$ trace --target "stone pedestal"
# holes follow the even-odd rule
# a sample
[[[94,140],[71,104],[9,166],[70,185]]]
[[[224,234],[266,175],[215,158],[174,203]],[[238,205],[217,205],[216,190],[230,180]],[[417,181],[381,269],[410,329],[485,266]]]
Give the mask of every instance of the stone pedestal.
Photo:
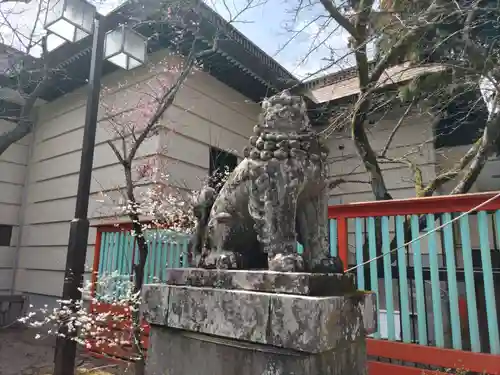
[[[188,269],[169,270],[168,284],[151,284],[144,287],[142,313],[151,326],[150,344],[147,361],[147,375],[357,375],[366,374],[366,353],[365,336],[376,330],[376,310],[374,294],[355,291],[353,278],[346,275],[323,275],[300,273],[284,273],[265,271],[227,271]]]

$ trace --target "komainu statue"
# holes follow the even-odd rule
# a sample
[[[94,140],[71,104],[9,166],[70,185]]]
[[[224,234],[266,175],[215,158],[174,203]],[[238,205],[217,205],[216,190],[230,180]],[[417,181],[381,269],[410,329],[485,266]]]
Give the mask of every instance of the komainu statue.
[[[327,164],[328,149],[321,144],[319,137],[312,129],[306,111],[306,105],[302,98],[285,91],[263,101],[260,124],[254,128],[255,135],[249,138],[250,145],[245,150],[245,158],[230,175],[218,194],[212,188],[204,188],[194,205],[198,224],[190,244],[191,253],[197,254],[197,266],[203,268],[236,269],[267,269],[275,271],[302,272],[342,272],[342,264],[339,259],[330,257],[327,236]],[[303,245],[302,256],[297,251],[297,241]]]

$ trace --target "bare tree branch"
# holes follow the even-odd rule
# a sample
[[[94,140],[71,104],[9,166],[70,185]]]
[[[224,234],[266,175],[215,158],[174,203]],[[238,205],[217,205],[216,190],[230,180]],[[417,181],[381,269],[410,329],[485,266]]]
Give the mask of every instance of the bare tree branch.
[[[394,137],[408,115],[413,108],[414,104],[415,104],[415,100],[412,100],[410,104],[408,106],[404,113],[399,119],[396,125],[391,132],[387,141],[383,149],[380,154],[381,157],[385,157]]]
[[[369,182],[365,180],[356,180],[340,178],[333,178],[327,181],[327,185],[330,190],[334,189],[343,184],[348,183],[367,184],[369,184]]]
[[[21,3],[28,4],[32,1],[30,0],[0,0],[0,4],[13,3]]]
[[[454,167],[447,171],[439,175],[425,187],[424,192],[424,196],[430,196],[448,181],[451,181],[457,177],[472,160],[476,155],[479,149],[482,140],[477,140],[462,158],[456,163]]]
[[[478,177],[491,154],[493,150],[494,141],[500,138],[500,116],[498,114],[488,122],[484,131],[483,135],[477,145],[475,144],[469,151],[476,148],[476,152],[467,171],[462,180],[457,183],[456,187],[452,190],[450,194],[462,194],[468,192]],[[464,156],[470,157],[470,151]]]
[[[136,110],[140,112],[142,106],[134,106],[130,109],[120,109],[109,114],[105,118],[113,127],[122,145],[122,152],[117,148],[112,139],[107,142],[124,170],[125,186],[124,190],[127,203],[124,212],[132,222],[133,231],[135,235],[139,252],[138,262],[134,266],[134,292],[138,293],[142,288],[146,264],[149,252],[148,244],[145,238],[145,230],[141,222],[141,202],[136,195],[135,188],[137,184],[133,177],[132,165],[137,166],[137,155],[140,148],[148,138],[156,134],[160,127],[160,121],[167,110],[172,106],[177,95],[192,72],[203,59],[217,52],[219,40],[222,36],[219,25],[215,25],[217,29],[211,46],[199,51],[200,42],[197,27],[198,22],[189,21],[189,25],[182,25],[186,4],[181,1],[178,15],[170,15],[178,18],[179,25],[192,40],[189,52],[184,58],[179,52],[176,56],[168,56],[167,60],[181,59],[182,63],[173,70],[169,65],[169,60],[164,67],[160,62],[161,71],[156,77],[156,82],[161,87],[157,89],[148,83],[142,84],[152,92],[148,93],[142,92],[137,94],[144,110],[139,120],[135,118],[130,119],[128,115],[133,115]],[[141,351],[140,344],[140,319],[138,312],[134,312],[132,318],[137,353]],[[182,215],[174,215],[166,225],[178,222],[190,224],[190,220]],[[144,359],[142,355],[135,365],[135,374],[140,375],[144,374]],[[248,9],[256,5],[256,0],[248,0],[247,6],[243,9]],[[155,183],[155,189],[160,191],[164,188]],[[141,179],[148,171],[143,171],[138,173]],[[240,16],[243,10],[237,12],[235,17]],[[145,165],[146,169],[155,169],[149,165]],[[196,13],[196,9],[188,9]],[[174,75],[173,82],[169,81]],[[166,203],[170,203],[169,197]]]
[[[47,61],[45,61],[43,67],[43,75],[33,91],[25,97],[19,117],[15,128],[0,135],[0,155],[7,150],[7,148],[14,143],[19,141],[33,130],[34,124],[34,115],[33,111],[37,100],[42,95],[52,76],[53,72],[49,67]],[[47,52],[46,38],[43,38],[42,45],[43,52],[46,56]]]
[[[335,21],[355,38],[357,38],[357,32],[354,26],[347,17],[343,16],[337,8],[333,1],[334,0],[320,0],[321,4],[322,4],[329,14]]]

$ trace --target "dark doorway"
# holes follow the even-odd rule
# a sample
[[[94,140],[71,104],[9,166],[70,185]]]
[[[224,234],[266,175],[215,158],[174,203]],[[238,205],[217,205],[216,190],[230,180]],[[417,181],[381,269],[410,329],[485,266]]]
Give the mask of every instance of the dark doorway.
[[[9,225],[0,224],[0,246],[10,246],[11,244],[12,231],[12,227],[13,226]]]
[[[227,152],[215,147],[210,147],[210,151],[209,158],[210,156],[209,171],[210,178],[209,181],[209,186],[213,188],[218,192],[222,187],[225,180],[225,176],[230,173],[236,168],[238,161],[237,156],[231,153]]]

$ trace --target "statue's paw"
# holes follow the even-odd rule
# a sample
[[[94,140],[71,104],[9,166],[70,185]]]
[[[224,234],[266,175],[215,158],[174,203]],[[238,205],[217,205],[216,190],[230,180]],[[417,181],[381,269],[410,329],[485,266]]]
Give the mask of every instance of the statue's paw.
[[[206,256],[201,265],[201,268],[212,269],[239,269],[239,257],[236,253],[228,251],[223,252],[212,252]]]
[[[273,271],[284,272],[300,272],[304,271],[304,261],[301,255],[297,254],[278,254],[268,258],[268,266],[269,270]]]
[[[314,273],[339,273],[343,274],[344,272],[344,266],[342,260],[338,257],[332,257],[328,258],[324,258],[318,263],[314,265],[313,266],[311,271]]]
[[[221,254],[220,253],[216,260],[216,268],[219,269],[238,269],[238,256],[236,253],[230,252],[225,252]]]

